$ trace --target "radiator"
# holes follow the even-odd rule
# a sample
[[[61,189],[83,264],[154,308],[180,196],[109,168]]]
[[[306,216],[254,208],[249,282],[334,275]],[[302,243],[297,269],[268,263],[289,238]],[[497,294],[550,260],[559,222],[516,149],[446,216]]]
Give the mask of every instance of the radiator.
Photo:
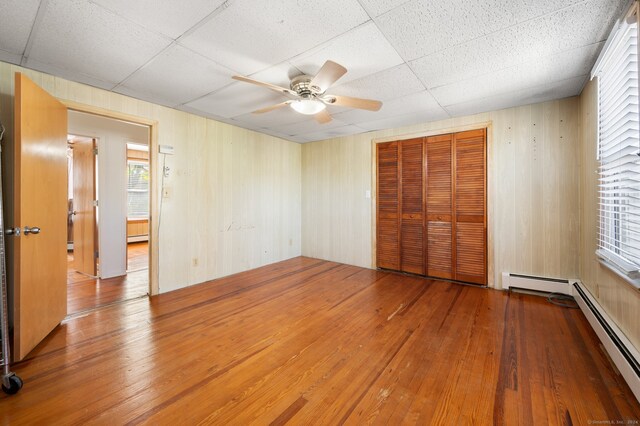
[[[502,287],[507,290],[516,289],[522,289],[540,292],[555,293],[559,293],[568,295],[572,295],[570,280],[564,279],[541,277],[503,272],[502,275]]]
[[[596,333],[612,360],[627,383],[633,392],[637,400],[640,401],[640,353],[621,331],[606,313],[584,285],[578,281],[574,283],[572,288],[574,297],[591,326]]]

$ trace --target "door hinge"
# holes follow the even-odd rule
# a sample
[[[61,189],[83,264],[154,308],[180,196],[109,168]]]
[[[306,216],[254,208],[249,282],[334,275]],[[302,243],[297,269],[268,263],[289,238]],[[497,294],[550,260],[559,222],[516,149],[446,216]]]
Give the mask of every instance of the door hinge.
[[[94,255],[95,253],[95,259],[98,259],[99,257],[99,251],[95,251]]]
[[[100,206],[99,205],[98,200],[94,200],[93,202],[93,206],[96,207]]]
[[[98,148],[94,148],[93,151],[94,155],[98,155]]]

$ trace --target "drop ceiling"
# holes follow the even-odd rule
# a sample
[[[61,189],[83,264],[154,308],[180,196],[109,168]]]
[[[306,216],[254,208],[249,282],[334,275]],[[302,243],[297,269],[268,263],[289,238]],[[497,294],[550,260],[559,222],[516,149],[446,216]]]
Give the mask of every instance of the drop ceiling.
[[[135,0],[3,0],[0,4],[0,60],[297,142],[306,142],[406,125],[578,95],[615,20],[622,15],[629,2],[618,0],[296,0]],[[328,106],[334,121],[323,125],[286,107],[260,116],[250,112],[286,100],[278,93],[230,79],[235,73],[286,87],[290,78],[302,73],[314,74],[328,58],[341,64],[349,70],[329,91],[334,94],[383,100],[382,110],[375,112]]]

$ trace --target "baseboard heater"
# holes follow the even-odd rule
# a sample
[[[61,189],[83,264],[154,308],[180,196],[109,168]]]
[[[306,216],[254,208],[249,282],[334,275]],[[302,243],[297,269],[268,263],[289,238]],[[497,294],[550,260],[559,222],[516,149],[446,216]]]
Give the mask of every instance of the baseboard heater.
[[[638,401],[640,401],[640,353],[622,332],[606,313],[584,285],[578,281],[573,283],[573,296],[593,329],[596,333],[617,368],[631,389]]]
[[[502,287],[509,290],[514,289],[518,289],[550,293],[559,293],[568,295],[572,295],[572,291],[569,280],[564,279],[541,277],[503,272],[502,275]]]

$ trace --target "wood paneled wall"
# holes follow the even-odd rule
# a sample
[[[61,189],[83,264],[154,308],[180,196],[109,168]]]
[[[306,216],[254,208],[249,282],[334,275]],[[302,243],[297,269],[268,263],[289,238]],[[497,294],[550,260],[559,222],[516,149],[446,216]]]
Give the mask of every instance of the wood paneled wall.
[[[577,278],[579,270],[579,236],[580,99],[575,97],[480,114],[304,144],[302,148],[302,255],[373,268],[375,204],[366,195],[367,191],[375,192],[372,140],[428,135],[480,128],[488,125],[488,281],[490,286],[501,287],[500,273],[504,271],[552,277]]]
[[[598,228],[598,163],[596,158],[597,146],[597,85],[594,80],[587,84],[581,96],[581,136],[582,142],[581,160],[583,165],[581,176],[581,235],[579,248],[580,252],[580,278],[615,322],[637,348],[640,348],[640,291],[619,277],[609,269],[600,264],[595,254],[597,248]]]
[[[127,158],[128,160],[141,161],[148,161],[149,159],[149,152],[147,151],[135,150],[131,149],[127,149]]]
[[[148,227],[148,219],[127,219],[127,237],[144,236],[148,235],[149,232]]]
[[[16,71],[22,72],[50,93],[59,98],[158,121],[158,143],[174,146],[176,155],[165,157],[171,172],[164,182],[170,196],[162,200],[159,243],[160,291],[164,292],[301,255],[300,213],[301,205],[301,148],[298,144],[201,117],[0,62],[0,118],[7,130],[3,144],[3,167],[12,164],[13,122],[13,76]],[[5,196],[12,197],[11,185],[5,177]],[[154,177],[160,183],[163,158]],[[12,222],[8,217],[7,226]]]

